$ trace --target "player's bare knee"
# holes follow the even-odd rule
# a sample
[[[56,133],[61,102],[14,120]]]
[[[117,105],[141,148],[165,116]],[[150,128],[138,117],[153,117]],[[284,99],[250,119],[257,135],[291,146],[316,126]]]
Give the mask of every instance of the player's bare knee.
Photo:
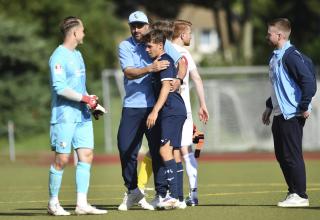
[[[77,151],[78,155],[78,157],[79,161],[87,163],[90,163],[91,164],[93,160],[93,153],[92,149],[87,149],[83,148],[85,149],[80,149]]]
[[[166,161],[173,159],[172,147],[171,147],[169,142],[164,145],[160,147],[160,154],[163,160]]]
[[[69,155],[67,154],[60,154],[56,155],[54,163],[55,169],[59,170],[63,170],[68,163],[69,161]]]
[[[180,149],[174,149],[173,153],[174,151],[174,158],[176,162],[177,163],[182,162],[181,153],[180,154]]]

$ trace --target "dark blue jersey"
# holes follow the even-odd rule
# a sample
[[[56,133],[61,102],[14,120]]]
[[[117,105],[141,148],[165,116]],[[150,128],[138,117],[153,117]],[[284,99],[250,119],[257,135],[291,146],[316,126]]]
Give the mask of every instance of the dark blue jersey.
[[[185,105],[183,99],[180,94],[176,91],[172,92],[169,92],[168,97],[160,112],[159,113],[159,117],[162,118],[172,116],[186,116],[186,110]],[[168,68],[159,72],[153,73],[152,75],[153,79],[152,81],[156,99],[158,99],[162,85],[162,81],[167,80],[172,80],[176,78],[177,74],[177,70],[171,57],[165,53],[165,54],[161,55],[159,61],[164,60],[166,60],[170,62],[170,64]]]

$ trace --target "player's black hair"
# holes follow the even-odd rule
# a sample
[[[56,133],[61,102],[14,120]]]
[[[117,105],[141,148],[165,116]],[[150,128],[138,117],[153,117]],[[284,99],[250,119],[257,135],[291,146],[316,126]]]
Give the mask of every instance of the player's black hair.
[[[148,43],[155,43],[157,44],[162,43],[164,46],[166,39],[166,38],[163,32],[163,31],[157,29],[153,29],[155,30],[152,30],[145,34],[143,38],[143,42]]]
[[[77,26],[80,25],[80,19],[74,16],[69,16],[65,18],[64,19],[61,23],[60,26],[60,30],[63,35],[64,38],[72,28]]]
[[[163,32],[166,38],[167,39],[171,40],[172,38],[174,26],[173,27],[173,22],[168,20],[159,20],[151,24],[151,29],[155,29],[159,30]]]

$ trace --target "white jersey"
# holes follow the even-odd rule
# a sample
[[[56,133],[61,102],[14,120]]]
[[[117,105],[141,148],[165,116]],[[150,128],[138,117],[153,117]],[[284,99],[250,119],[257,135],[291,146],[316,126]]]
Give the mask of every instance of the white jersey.
[[[193,128],[193,124],[191,108],[189,85],[189,81],[190,71],[196,69],[196,66],[194,61],[188,50],[185,48],[173,43],[174,48],[183,56],[184,56],[188,63],[187,66],[187,71],[185,77],[183,81],[183,85],[181,85],[181,95],[184,101],[186,107],[187,113],[187,118],[184,124],[182,132],[181,145],[182,146],[188,146],[192,145]]]
[[[173,43],[174,48],[183,56],[185,57],[188,63],[187,66],[187,70],[186,75],[183,81],[183,85],[181,85],[181,95],[185,103],[187,114],[192,112],[191,111],[190,95],[189,88],[189,79],[190,71],[196,69],[196,66],[194,61],[191,55],[187,49],[178,45]]]

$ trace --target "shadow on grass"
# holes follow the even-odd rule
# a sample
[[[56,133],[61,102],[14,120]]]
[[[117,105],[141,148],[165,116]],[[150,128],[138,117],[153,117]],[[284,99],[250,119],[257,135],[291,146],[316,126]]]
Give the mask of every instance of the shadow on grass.
[[[114,211],[118,211],[118,204],[91,204],[94,206],[100,209],[105,209],[109,211],[113,210]],[[43,213],[47,213],[47,208],[45,207],[41,207],[43,208],[22,208],[16,209],[14,210],[21,211],[43,211]],[[72,213],[73,213],[75,209],[75,205],[63,205],[63,208],[68,211]],[[144,209],[138,206],[133,206],[135,207],[130,208],[130,211],[149,211]],[[21,215],[23,214],[30,215],[34,214],[35,216],[36,214],[41,215],[38,213],[33,213],[29,212],[31,213],[22,213]],[[20,215],[20,213],[12,213],[12,215]],[[175,209],[169,209],[171,210],[165,210],[167,211],[171,211]],[[160,210],[155,210],[158,211],[162,211],[162,209],[158,209]],[[1,212],[0,215],[1,217]]]
[[[106,205],[102,204],[91,204],[94,206],[99,209],[116,210],[118,210],[118,204],[110,204]],[[42,207],[38,208],[22,208],[16,209],[14,210],[21,211],[42,211],[46,212],[47,210],[47,208],[45,207]],[[65,210],[73,212],[75,210],[76,206],[74,205],[63,205],[63,207]],[[133,208],[129,210],[143,210],[139,207],[133,207]],[[1,217],[1,212],[0,215]]]
[[[228,207],[278,207],[274,205],[266,205],[256,204],[252,205],[244,204],[201,204],[197,206],[202,207],[207,207],[205,206],[215,207],[225,207],[223,206]]]
[[[294,210],[296,209],[313,210],[320,210],[320,206],[306,207],[279,207],[275,205],[267,205],[255,204],[251,205],[247,204],[200,204],[199,207],[268,207],[280,209],[290,209]],[[193,208],[192,206],[191,208]]]
[[[106,205],[102,204],[92,204],[92,206],[94,206],[99,209],[115,210],[118,210],[118,206],[120,205],[116,204],[110,204]],[[75,210],[76,206],[74,205],[63,205],[63,209],[64,208],[69,211]],[[138,207],[137,207],[138,209],[140,208]]]
[[[30,212],[26,213],[20,212],[14,213],[16,212],[0,212],[0,216],[46,216],[48,215],[47,212],[43,213],[32,213]]]
[[[262,205],[256,204],[258,205],[238,204],[201,204],[203,205],[198,205],[200,207],[268,207],[280,209],[290,209],[294,210],[298,209],[309,210],[320,210],[320,206],[308,207],[283,208],[280,208],[275,205]],[[15,210],[20,211],[41,211],[39,212],[0,212],[0,217],[3,216],[48,216],[47,212],[47,208],[23,208],[19,209],[15,209]],[[106,205],[100,204],[99,205],[95,205],[97,208],[111,210],[117,210],[118,208],[118,204],[110,204]],[[64,205],[63,207],[67,210],[73,212],[76,206],[72,205]],[[129,210],[131,211],[146,211],[139,207],[134,207]],[[188,209],[196,209],[197,205],[196,207],[188,207]]]

